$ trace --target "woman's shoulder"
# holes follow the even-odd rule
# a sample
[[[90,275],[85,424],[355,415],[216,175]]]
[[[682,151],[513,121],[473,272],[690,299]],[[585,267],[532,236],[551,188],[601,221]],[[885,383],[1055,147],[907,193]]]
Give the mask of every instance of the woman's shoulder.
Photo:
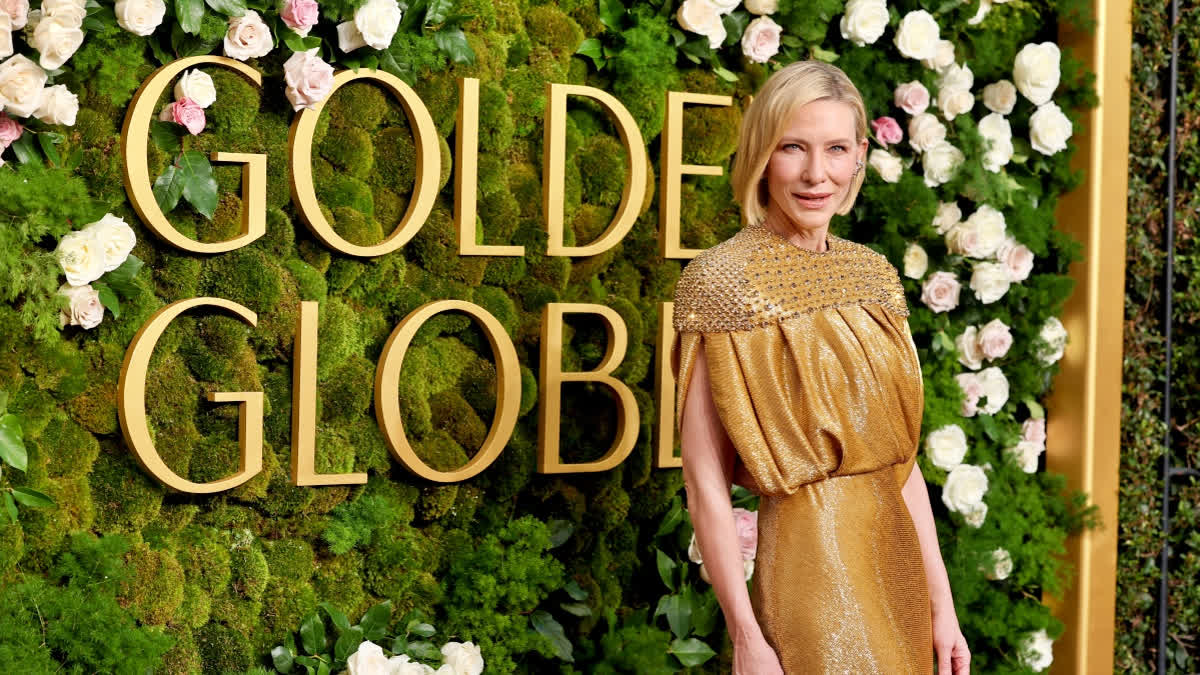
[[[725,330],[736,330],[744,325],[747,312],[746,295],[749,290],[746,271],[759,247],[751,232],[744,228],[730,238],[701,252],[687,264],[677,282],[674,297],[674,323],[676,330],[709,332]]]

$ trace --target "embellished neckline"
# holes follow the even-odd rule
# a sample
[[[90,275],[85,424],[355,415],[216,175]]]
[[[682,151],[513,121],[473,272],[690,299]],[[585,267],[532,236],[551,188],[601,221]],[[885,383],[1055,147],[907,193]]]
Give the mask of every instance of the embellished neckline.
[[[841,251],[843,240],[826,230],[826,251],[817,251],[803,247],[797,245],[764,224],[763,220],[745,226],[745,229],[761,233],[767,237],[794,250],[806,255],[823,256]]]

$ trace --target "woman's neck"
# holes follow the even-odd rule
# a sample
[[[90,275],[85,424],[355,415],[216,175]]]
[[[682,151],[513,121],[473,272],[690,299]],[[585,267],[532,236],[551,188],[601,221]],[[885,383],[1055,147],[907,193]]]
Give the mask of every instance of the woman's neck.
[[[828,250],[827,241],[828,223],[821,227],[809,229],[796,227],[783,215],[773,210],[768,210],[763,225],[796,246],[818,252],[824,252]]]

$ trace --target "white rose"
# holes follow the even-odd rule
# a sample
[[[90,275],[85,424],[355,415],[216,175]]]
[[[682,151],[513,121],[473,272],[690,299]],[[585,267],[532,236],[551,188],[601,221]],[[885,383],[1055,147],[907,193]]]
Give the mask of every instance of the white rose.
[[[80,27],[87,15],[86,0],[43,0],[41,7],[42,17],[54,17],[62,19],[66,24],[75,27]]]
[[[982,397],[986,399],[986,404],[980,407],[980,411],[986,414],[993,415],[999,411],[1007,402],[1009,397],[1009,383],[1000,368],[993,366],[980,371],[977,375],[982,391]]]
[[[1022,641],[1019,649],[1020,659],[1022,663],[1036,672],[1040,672],[1046,669],[1051,665],[1053,658],[1052,648],[1053,642],[1043,628],[1027,635]]]
[[[338,24],[336,28],[338,36],[338,46],[341,51],[348,53],[362,47],[366,46],[366,42],[353,21],[348,21]]]
[[[745,29],[741,38],[741,45],[743,53],[751,62],[764,63],[779,52],[782,28],[768,16],[761,16],[751,21]]]
[[[1050,102],[1039,106],[1030,118],[1030,140],[1034,149],[1046,155],[1052,155],[1066,148],[1068,139],[1072,136],[1072,124],[1056,103]]]
[[[143,36],[150,36],[164,19],[166,8],[164,0],[117,0],[114,10],[120,27],[136,35]]]
[[[990,361],[1005,356],[1011,347],[1013,340],[1010,328],[999,319],[993,319],[981,327],[978,334],[979,347],[982,355]]]
[[[70,325],[79,326],[86,330],[92,329],[102,322],[104,309],[97,292],[91,285],[74,286],[65,283],[59,288],[57,293],[67,298],[69,306],[60,313],[60,326]]]
[[[949,471],[960,465],[967,451],[967,441],[965,433],[958,425],[952,424],[942,427],[928,434],[925,445],[926,453],[934,465],[945,470]]]
[[[992,0],[980,0],[980,5],[976,13],[972,18],[967,21],[968,25],[977,25],[983,21],[983,20],[990,11],[992,7]]]
[[[10,29],[14,31],[22,29],[26,25],[30,11],[30,5],[28,0],[0,0],[0,14],[5,14],[9,16],[10,20]]]
[[[451,666],[455,675],[480,675],[484,668],[484,662],[479,647],[469,641],[464,643],[450,642],[442,646],[441,651],[443,655],[445,664]]]
[[[974,107],[975,97],[970,91],[962,89],[942,89],[938,91],[937,104],[942,113],[943,117],[949,121],[953,120],[956,116],[967,113]]]
[[[1014,152],[1012,141],[1011,125],[1006,118],[998,113],[993,112],[984,117],[979,123],[978,129],[988,148],[984,155],[982,162],[985,169],[994,173],[1010,162]]]
[[[996,259],[1003,264],[1009,273],[1010,280],[1014,282],[1021,282],[1028,278],[1033,266],[1034,257],[1031,250],[1011,237],[1007,237],[1004,243],[996,250]]]
[[[962,513],[965,523],[969,526],[975,528],[979,528],[985,521],[988,509],[986,503],[980,502],[976,504],[968,506]]]
[[[955,380],[963,394],[963,402],[960,412],[963,417],[974,417],[979,411],[978,405],[979,401],[983,394],[983,387],[981,381],[976,373],[961,373],[955,376]]]
[[[983,262],[975,265],[969,285],[974,292],[976,299],[985,304],[989,304],[998,300],[1009,290],[1011,283],[1007,270],[1000,263]]]
[[[105,271],[104,244],[96,235],[95,231],[80,230],[68,233],[60,241],[56,250],[57,258],[69,284],[73,286],[84,286],[99,278]]]
[[[932,224],[936,231],[940,234],[944,234],[961,221],[962,217],[961,210],[956,202],[939,202],[938,209]]]
[[[740,5],[740,0],[709,0],[709,1],[717,11],[719,15],[725,15],[730,13],[736,9]]]
[[[184,73],[175,84],[174,93],[176,100],[188,98],[202,108],[207,108],[213,104],[217,97],[217,92],[212,79],[207,73],[197,69],[192,69]]]
[[[933,115],[929,113],[918,113],[911,118],[908,125],[909,143],[917,152],[923,152],[944,141],[946,136],[946,127]]]
[[[935,313],[945,312],[956,308],[959,303],[959,297],[961,285],[953,273],[942,271],[938,271],[928,277],[923,285],[921,300]]]
[[[903,17],[896,32],[894,43],[902,55],[908,58],[920,60],[932,58],[936,55],[939,44],[939,28],[937,22],[930,13],[925,10],[916,10],[910,12]]]
[[[19,53],[0,64],[0,100],[4,101],[4,109],[11,117],[29,117],[39,108],[47,76],[44,70],[37,64]]]
[[[1047,345],[1039,350],[1038,357],[1044,364],[1053,364],[1062,358],[1068,338],[1066,329],[1058,318],[1052,316],[1047,319],[1039,332],[1039,338]]]
[[[677,12],[677,21],[684,30],[701,35],[708,38],[710,47],[714,49],[719,48],[726,38],[727,34],[718,7],[710,0],[684,0]]]
[[[136,243],[136,237],[131,227],[121,218],[107,212],[100,220],[86,226],[82,231],[90,233],[100,241],[102,247],[105,272],[113,271],[125,262]]]
[[[1039,458],[1045,448],[1039,444],[1022,440],[1015,446],[1007,449],[1006,453],[1013,457],[1014,460],[1023,472],[1030,474],[1037,472]]]
[[[918,244],[914,242],[907,247],[903,258],[903,272],[906,277],[914,279],[920,279],[926,272],[928,268],[928,256],[926,251]]]
[[[689,544],[687,552],[689,560],[694,563],[699,564],[703,564],[703,558],[699,548],[698,542],[693,530],[693,532]]]
[[[952,64],[943,70],[939,76],[937,86],[939,90],[946,89],[965,90],[969,91],[974,86],[974,76],[968,65],[958,65]]]
[[[755,559],[751,558],[752,559],[744,559],[743,561],[744,581],[751,581],[755,567]]]
[[[759,15],[767,15],[774,14],[778,8],[778,0],[747,0],[744,4],[745,9],[752,14]]]
[[[391,667],[381,647],[370,641],[365,641],[359,645],[356,652],[348,658],[346,664],[349,675],[389,675]]]
[[[386,49],[390,44],[399,26],[402,16],[402,12],[396,0],[369,0],[355,11],[353,22],[367,45],[378,50]]]
[[[76,52],[83,42],[84,34],[80,27],[72,18],[51,15],[43,18],[35,28],[32,44],[40,53],[39,63],[45,70],[54,70],[59,68]]]
[[[943,503],[952,511],[961,512],[981,502],[988,489],[988,479],[982,467],[966,464],[960,464],[950,471],[943,487],[942,498]]]
[[[273,44],[270,31],[257,12],[253,10],[247,10],[245,14],[240,17],[229,17],[228,29],[223,42],[225,55],[240,61],[265,56],[271,51]]]
[[[903,165],[900,157],[881,149],[876,148],[872,150],[868,158],[868,164],[877,171],[883,180],[888,183],[894,183],[898,182],[903,171]]]
[[[437,672],[430,666],[417,662],[413,661],[406,655],[397,655],[389,658],[387,661],[389,669],[386,675],[432,675]]]
[[[1004,80],[984,86],[982,93],[984,105],[993,112],[1003,115],[1011,114],[1016,102],[1016,89],[1012,82]]]
[[[1042,105],[1050,100],[1060,81],[1060,49],[1054,42],[1046,42],[1039,45],[1033,44],[1026,44],[1017,55],[1014,62],[1013,77],[1017,90],[1035,105]]]
[[[926,150],[922,156],[922,162],[924,169],[924,181],[927,186],[934,187],[948,182],[965,159],[963,152],[946,141],[941,141]]]
[[[1000,548],[993,550],[990,556],[990,564],[984,571],[985,577],[991,580],[999,581],[1008,578],[1011,574],[1013,570],[1013,561],[1010,553],[1006,549]]]
[[[951,229],[947,234],[947,244],[954,252],[980,259],[993,256],[1006,239],[1006,220],[1002,213],[993,207],[985,204],[980,206],[967,220]]]
[[[44,89],[40,105],[34,116],[45,124],[74,126],[79,108],[78,97],[74,94],[64,85],[59,84]]]
[[[840,23],[841,36],[859,47],[876,42],[883,34],[888,24],[889,18],[888,10],[885,0],[849,0],[846,5],[844,13]]]
[[[14,48],[12,38],[13,27],[11,17],[6,13],[0,10],[0,59],[6,58],[14,53]],[[3,110],[4,100],[0,96],[0,110]]]
[[[979,347],[978,330],[976,326],[968,326],[955,340],[959,363],[973,370],[980,370],[983,356]]]
[[[956,57],[954,43],[948,40],[938,40],[931,56],[927,58],[921,59],[923,65],[927,68],[936,71],[940,71],[954,64]]]

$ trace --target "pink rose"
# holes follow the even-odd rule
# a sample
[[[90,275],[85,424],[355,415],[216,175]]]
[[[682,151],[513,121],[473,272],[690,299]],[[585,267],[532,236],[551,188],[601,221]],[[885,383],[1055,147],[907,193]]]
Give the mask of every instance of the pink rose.
[[[1,152],[21,137],[24,131],[24,127],[5,113],[0,112],[0,152]]]
[[[1014,341],[1008,326],[998,319],[994,319],[979,329],[978,340],[981,352],[986,359],[993,360],[1005,356]]]
[[[899,124],[893,117],[884,116],[870,122],[878,141],[885,147],[891,144],[899,143],[903,137],[903,133]]]
[[[93,328],[100,324],[103,318],[104,308],[100,301],[98,293],[91,285],[74,286],[64,283],[57,292],[68,299],[68,307],[60,313],[60,326],[70,325],[79,326],[86,330]]]
[[[295,32],[302,36],[307,36],[311,28],[318,22],[319,14],[318,3],[314,0],[285,0],[280,11],[280,16],[284,23]]]
[[[1045,419],[1038,419],[1030,418],[1025,420],[1022,426],[1022,440],[1043,445],[1044,446],[1046,440]]]
[[[894,93],[894,104],[910,115],[916,115],[922,113],[928,108],[930,101],[930,93],[918,80],[898,85]]]
[[[334,76],[333,67],[317,56],[317,49],[294,53],[284,64],[285,87],[285,95],[296,111],[305,108],[312,108],[324,99],[332,89]]]
[[[928,277],[923,285],[921,300],[935,313],[950,311],[958,306],[961,285],[954,274],[946,271],[938,271]]]
[[[983,394],[983,385],[978,375],[974,373],[962,373],[956,376],[956,380],[964,395],[961,413],[964,417],[972,417],[976,415],[978,411],[978,404],[979,400]]]
[[[205,110],[189,98],[184,97],[165,107],[160,116],[160,120],[177,123],[185,127],[190,134],[196,135],[203,131],[206,125]]]
[[[756,554],[757,542],[757,522],[758,516],[757,512],[734,507],[733,512],[738,541],[743,560],[753,560]]]
[[[1024,245],[1019,243],[1013,238],[1009,236],[996,252],[996,256],[1007,271],[1012,282],[1020,282],[1027,279],[1032,269],[1034,257],[1030,249]]]
[[[28,0],[0,0],[0,12],[8,14],[10,18],[10,29],[14,31],[24,28],[26,26],[30,10],[30,4]]]
[[[760,16],[749,23],[742,35],[741,42],[743,54],[751,61],[757,63],[764,63],[779,52],[782,27],[768,16]]]

